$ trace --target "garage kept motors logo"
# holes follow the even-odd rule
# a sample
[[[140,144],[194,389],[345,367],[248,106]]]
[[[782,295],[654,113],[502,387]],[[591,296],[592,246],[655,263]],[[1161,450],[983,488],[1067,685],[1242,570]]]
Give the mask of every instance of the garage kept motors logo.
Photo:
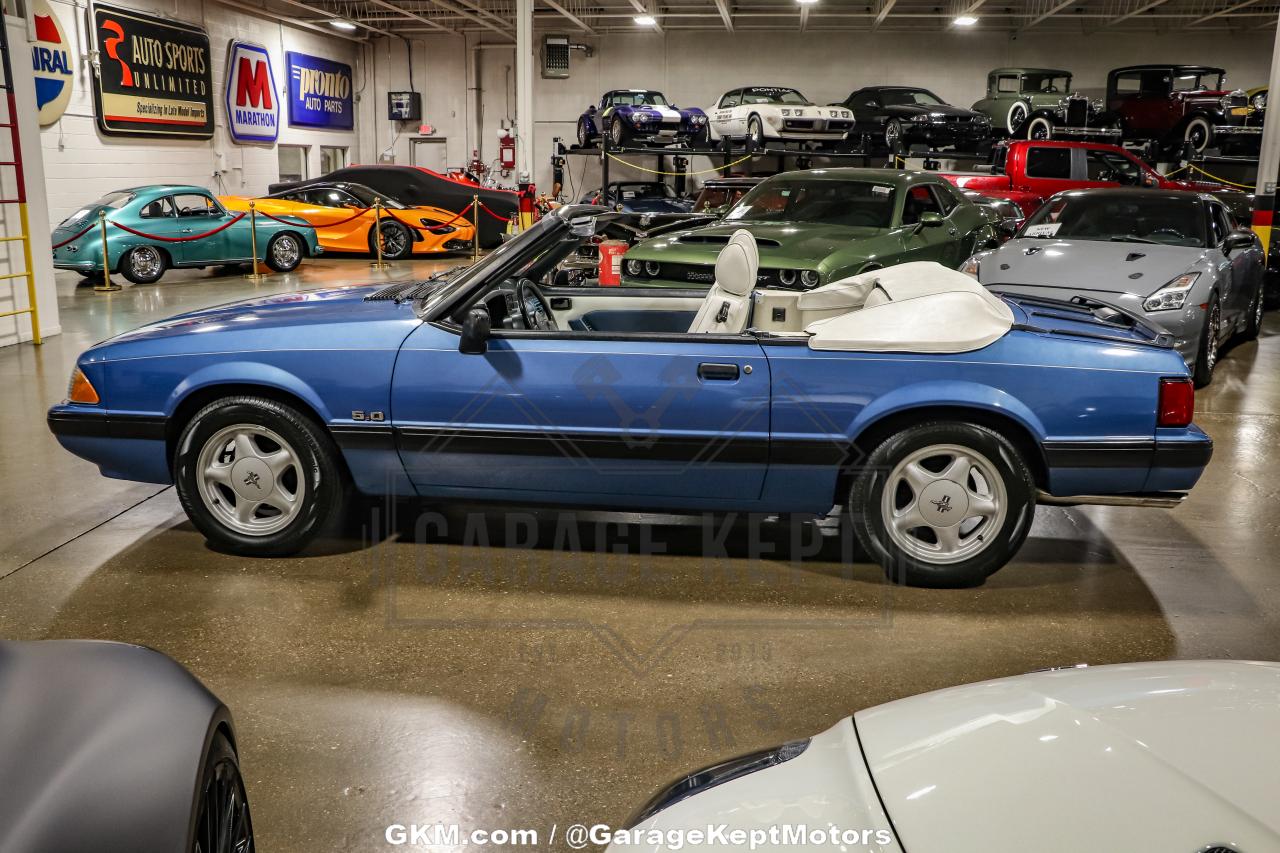
[[[267,49],[258,45],[233,40],[229,46],[227,66],[226,105],[229,132],[235,142],[272,143],[278,138],[279,111],[272,65]]]
[[[73,79],[68,41],[59,20],[45,0],[36,0],[32,8],[36,39],[32,46],[32,56],[37,105],[39,112],[39,124],[44,127],[55,123],[64,113],[71,95]]]
[[[101,132],[112,135],[210,138],[214,132],[212,76],[208,35],[200,27],[106,5],[95,5],[93,12],[96,42],[100,54],[94,90],[95,107]]]

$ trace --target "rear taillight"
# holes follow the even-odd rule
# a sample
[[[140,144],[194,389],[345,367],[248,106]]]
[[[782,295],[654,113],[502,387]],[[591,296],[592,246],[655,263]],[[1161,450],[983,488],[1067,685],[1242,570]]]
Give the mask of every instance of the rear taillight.
[[[1165,378],[1160,380],[1157,427],[1186,427],[1192,422],[1194,411],[1194,388],[1191,378]]]

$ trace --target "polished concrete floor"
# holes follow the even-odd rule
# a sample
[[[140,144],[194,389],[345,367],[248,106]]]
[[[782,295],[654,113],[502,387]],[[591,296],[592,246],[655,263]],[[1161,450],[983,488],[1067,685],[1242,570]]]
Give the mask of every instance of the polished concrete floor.
[[[62,396],[73,358],[88,344],[148,320],[249,295],[340,282],[423,275],[436,265],[421,262],[374,274],[363,261],[325,261],[260,284],[190,272],[105,297],[60,280],[63,334],[45,344],[0,349],[0,637],[92,637],[146,644],[181,660],[235,712],[260,848],[273,851],[381,850],[388,823],[459,823],[465,828],[535,828],[621,821],[654,790],[686,769],[826,728],[857,709],[916,692],[1054,665],[1187,657],[1280,658],[1279,486],[1280,334],[1228,352],[1213,385],[1198,396],[1199,422],[1216,438],[1215,460],[1191,499],[1175,511],[1105,508],[1043,509],[1020,557],[978,590],[938,591],[893,588],[837,538],[817,539],[813,527],[737,526],[727,553],[708,556],[705,527],[685,519],[614,516],[448,511],[440,518],[411,505],[353,511],[347,532],[289,560],[248,560],[212,552],[186,521],[171,490],[107,480],[59,448],[44,428],[44,409]]]

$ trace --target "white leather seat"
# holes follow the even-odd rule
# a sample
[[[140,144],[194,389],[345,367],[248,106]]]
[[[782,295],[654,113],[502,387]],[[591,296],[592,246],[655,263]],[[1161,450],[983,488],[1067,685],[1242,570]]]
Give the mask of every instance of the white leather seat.
[[[759,261],[757,245],[752,234],[744,229],[738,229],[717,256],[714,283],[708,292],[689,330],[692,333],[740,334],[745,330],[751,313],[751,295],[757,283]]]

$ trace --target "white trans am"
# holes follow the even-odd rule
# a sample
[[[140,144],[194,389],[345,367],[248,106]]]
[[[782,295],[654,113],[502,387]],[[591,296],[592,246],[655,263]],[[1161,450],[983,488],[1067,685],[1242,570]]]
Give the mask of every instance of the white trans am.
[[[711,139],[748,140],[754,147],[763,147],[767,141],[834,143],[847,139],[854,127],[853,112],[841,106],[817,106],[794,88],[758,86],[727,91],[709,111]]]
[[[609,851],[717,850],[862,851],[881,853],[1076,853],[1083,851],[1159,851],[1163,853],[1248,853],[1280,850],[1280,737],[1280,663],[1185,661],[1052,670],[936,691],[861,711],[818,736],[706,768],[683,778],[653,799],[626,830],[612,830]]]

